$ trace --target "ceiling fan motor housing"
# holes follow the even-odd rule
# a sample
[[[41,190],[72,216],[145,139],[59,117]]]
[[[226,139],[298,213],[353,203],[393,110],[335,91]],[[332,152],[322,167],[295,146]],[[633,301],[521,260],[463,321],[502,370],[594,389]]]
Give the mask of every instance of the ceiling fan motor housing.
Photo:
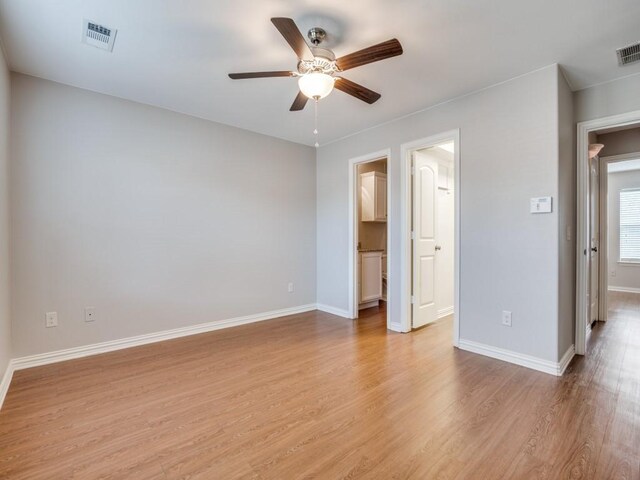
[[[307,35],[309,39],[313,45],[318,46],[326,37],[326,31],[319,27],[313,27],[308,31]]]
[[[298,72],[302,75],[313,72],[318,72],[330,74],[335,74],[338,70],[335,60],[335,55],[331,50],[318,47],[310,47],[314,56],[314,60],[301,60],[298,64]]]

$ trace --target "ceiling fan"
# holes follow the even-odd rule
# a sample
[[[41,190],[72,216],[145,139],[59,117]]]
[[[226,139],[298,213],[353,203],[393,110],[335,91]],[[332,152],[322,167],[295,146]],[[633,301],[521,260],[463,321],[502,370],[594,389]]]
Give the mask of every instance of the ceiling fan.
[[[300,111],[304,108],[309,98],[317,100],[325,97],[335,88],[355,97],[369,104],[376,102],[381,96],[380,94],[338,75],[342,72],[353,68],[400,55],[404,52],[398,39],[392,39],[336,59],[334,54],[330,49],[319,47],[326,36],[326,32],[322,28],[316,27],[309,30],[308,37],[311,42],[312,46],[308,44],[292,19],[277,17],[270,20],[289,44],[299,59],[296,71],[278,71],[235,73],[228,74],[231,79],[242,79],[276,77],[297,77],[300,90],[289,111]]]

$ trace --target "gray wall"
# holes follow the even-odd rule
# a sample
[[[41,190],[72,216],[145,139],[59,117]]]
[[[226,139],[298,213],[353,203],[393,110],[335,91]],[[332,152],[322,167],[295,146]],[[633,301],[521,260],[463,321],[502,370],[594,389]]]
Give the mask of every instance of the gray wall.
[[[9,242],[10,238],[9,229],[9,144],[10,88],[10,76],[3,53],[0,48],[0,380],[4,374],[9,360],[12,356],[11,339],[11,328],[9,284],[10,261],[9,250]]]
[[[12,149],[13,327],[14,353],[16,357],[289,307],[316,303],[315,153],[314,149],[215,123],[18,74],[12,74]],[[45,329],[44,316],[46,311],[58,311],[60,327]],[[83,308],[94,305],[98,320],[92,324],[83,322]],[[287,282],[295,282],[295,293],[287,293]]]
[[[640,188],[640,171],[636,170],[632,171],[611,173],[608,176],[608,199],[607,203],[608,223],[608,261],[609,277],[608,282],[610,288],[614,288],[633,289],[640,290],[640,265],[628,263],[619,263],[619,194],[620,190],[628,188]]]
[[[640,128],[634,128],[605,134],[601,134],[597,136],[598,143],[604,144],[604,148],[600,152],[600,157],[610,156],[640,152]]]
[[[640,110],[640,74],[636,74],[625,78],[588,88],[574,93],[574,103],[575,121],[580,122],[633,111]]]
[[[392,319],[399,322],[400,308],[400,148],[400,144],[458,128],[461,132],[461,326],[461,338],[515,351],[553,361],[558,359],[558,321],[559,223],[557,207],[552,214],[534,215],[529,213],[529,197],[549,195],[558,198],[558,67],[554,65],[521,77],[358,134],[320,148],[317,157],[318,302],[342,309],[348,309],[348,159],[391,147],[389,170],[391,177],[390,214],[394,220],[391,235],[390,295],[392,299]],[[500,316],[503,309],[513,311],[513,327],[502,327]]]
[[[558,70],[558,130],[559,148],[558,152],[559,164],[558,203],[559,229],[559,301],[558,324],[558,358],[562,357],[575,341],[575,316],[576,264],[576,130],[573,118],[573,95],[562,73]]]

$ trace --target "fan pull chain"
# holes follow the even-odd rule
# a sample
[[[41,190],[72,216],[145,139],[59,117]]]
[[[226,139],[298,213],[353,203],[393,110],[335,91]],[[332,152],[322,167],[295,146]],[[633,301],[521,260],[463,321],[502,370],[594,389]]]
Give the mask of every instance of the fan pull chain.
[[[319,147],[318,136],[318,98],[315,98],[314,107],[314,130],[313,132],[316,138],[315,147],[317,148]]]

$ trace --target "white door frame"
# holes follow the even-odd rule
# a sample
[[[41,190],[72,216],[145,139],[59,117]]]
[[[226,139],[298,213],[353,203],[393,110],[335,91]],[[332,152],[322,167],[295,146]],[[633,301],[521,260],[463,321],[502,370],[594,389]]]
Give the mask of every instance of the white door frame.
[[[349,160],[349,230],[349,266],[348,270],[349,292],[349,313],[351,319],[358,318],[357,266],[358,261],[356,240],[357,234],[357,220],[358,218],[356,210],[358,204],[357,199],[358,192],[356,188],[356,168],[361,164],[383,159],[387,160],[387,271],[387,329],[391,326],[390,315],[393,297],[390,292],[390,282],[391,242],[391,236],[393,217],[391,205],[391,170],[390,166],[391,158],[391,149],[385,149],[360,156]]]
[[[411,190],[411,153],[416,150],[427,148],[444,142],[453,140],[454,144],[454,247],[454,308],[453,331],[453,344],[456,348],[459,344],[460,332],[460,203],[460,180],[461,176],[460,163],[460,129],[456,129],[407,143],[401,145],[401,243],[400,248],[401,272],[400,305],[401,309],[400,326],[402,332],[410,332],[412,328],[411,323],[411,287],[412,283],[411,226],[412,205]]]
[[[599,320],[604,321],[608,321],[608,302],[609,272],[610,274],[608,250],[609,244],[608,238],[609,234],[608,197],[608,165],[619,162],[640,159],[640,152],[631,153],[602,157],[599,158],[600,162],[600,238],[599,244],[600,248],[600,257],[599,271],[604,273],[600,273],[599,283],[600,297],[599,314]]]
[[[588,227],[589,177],[588,153],[589,133],[602,129],[620,127],[640,123],[640,111],[634,111],[623,114],[606,117],[578,123],[577,128],[577,206],[576,287],[575,345],[576,349],[576,354],[585,355],[587,339],[587,320],[588,312],[587,297],[589,266],[589,259],[587,253],[590,248]]]

